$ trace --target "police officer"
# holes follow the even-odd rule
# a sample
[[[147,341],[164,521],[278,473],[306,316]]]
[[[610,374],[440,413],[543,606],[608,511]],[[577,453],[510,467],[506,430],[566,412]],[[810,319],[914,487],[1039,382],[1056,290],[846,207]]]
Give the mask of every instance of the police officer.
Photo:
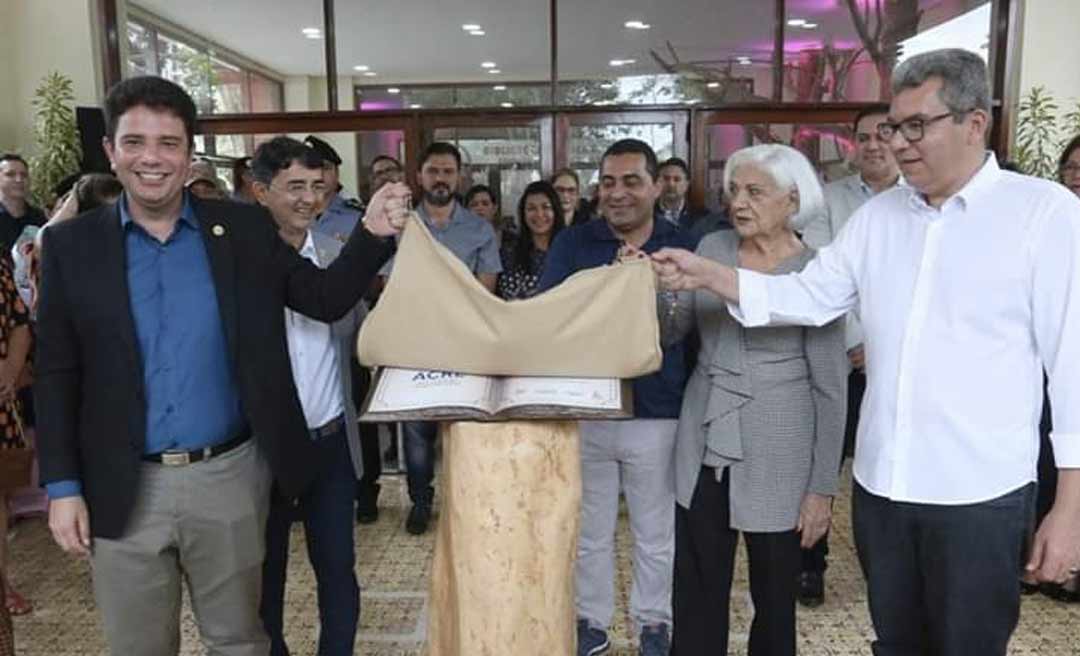
[[[310,134],[305,140],[323,159],[323,172],[328,194],[323,203],[323,210],[312,230],[345,242],[364,212],[364,207],[358,200],[346,197],[339,179],[339,167],[342,161],[335,149],[327,142]]]

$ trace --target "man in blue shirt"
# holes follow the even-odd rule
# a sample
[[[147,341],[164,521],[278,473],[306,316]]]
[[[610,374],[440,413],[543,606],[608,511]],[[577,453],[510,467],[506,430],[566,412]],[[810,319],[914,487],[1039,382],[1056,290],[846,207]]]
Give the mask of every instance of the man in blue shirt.
[[[278,238],[267,212],[254,206],[196,199],[184,191],[194,139],[195,103],[180,87],[160,77],[135,77],[115,85],[106,98],[106,151],[125,192],[119,201],[44,231],[35,392],[41,475],[50,495],[49,524],[56,542],[68,553],[91,558],[95,596],[112,656],[177,654],[180,644],[181,584],[187,584],[203,644],[210,654],[233,656],[265,656],[270,646],[258,615],[270,471],[286,496],[300,496],[312,482],[317,457],[292,378],[284,324],[285,306],[322,321],[336,320],[353,307],[391,250],[385,241],[403,226],[408,190],[402,186],[375,197],[367,221],[354,232],[331,267],[321,271]]]
[[[634,543],[631,615],[640,630],[640,653],[646,656],[667,656],[670,636],[675,497],[673,461],[675,432],[687,374],[681,343],[664,348],[662,367],[659,372],[633,380],[635,411],[632,421],[581,421],[583,495],[581,527],[576,568],[576,602],[578,618],[578,656],[593,656],[606,652],[610,645],[607,635],[614,613],[614,532],[620,490],[626,497]],[[539,285],[541,291],[555,286],[577,271],[613,263],[623,254],[636,251],[650,253],[665,247],[694,248],[690,236],[673,224],[655,218],[653,207],[660,193],[656,155],[646,143],[629,138],[612,144],[601,159],[599,203],[603,219],[570,227],[559,234],[551,246]],[[613,339],[617,339],[618,326],[613,326]]]

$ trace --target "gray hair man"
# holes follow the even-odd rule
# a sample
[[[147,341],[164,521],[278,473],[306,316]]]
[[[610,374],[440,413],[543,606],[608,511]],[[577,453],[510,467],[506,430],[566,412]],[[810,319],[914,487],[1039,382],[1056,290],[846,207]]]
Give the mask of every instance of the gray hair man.
[[[1043,369],[1049,375],[1054,431],[1051,437],[1060,474],[1056,503],[1037,531],[1026,567],[1041,580],[1062,582],[1080,566],[1080,367],[1080,201],[1060,185],[1002,170],[984,147],[991,108],[985,64],[976,54],[948,48],[915,56],[895,70],[889,119],[877,129],[888,141],[908,185],[877,195],[858,210],[836,240],[801,273],[774,277],[718,265],[685,252],[667,251],[653,256],[663,286],[678,290],[707,288],[728,301],[731,311],[744,325],[823,324],[857,307],[867,335],[868,391],[855,452],[853,518],[856,546],[867,581],[870,611],[878,638],[872,647],[878,656],[919,654],[1003,656],[1019,618],[1019,571],[1033,509]]]

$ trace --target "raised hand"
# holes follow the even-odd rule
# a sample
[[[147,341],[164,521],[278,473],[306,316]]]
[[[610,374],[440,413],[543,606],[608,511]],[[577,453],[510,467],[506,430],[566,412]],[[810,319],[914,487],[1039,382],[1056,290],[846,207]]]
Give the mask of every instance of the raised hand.
[[[364,226],[372,233],[378,236],[385,237],[393,236],[401,231],[405,224],[407,216],[410,211],[410,205],[411,191],[404,183],[388,183],[378,190],[370,200],[363,222]]]
[[[718,276],[725,267],[714,261],[697,255],[687,250],[670,248],[665,248],[655,252],[652,256],[653,267],[658,277],[659,283],[662,288],[669,291],[682,291],[693,290],[710,287],[714,278]]]

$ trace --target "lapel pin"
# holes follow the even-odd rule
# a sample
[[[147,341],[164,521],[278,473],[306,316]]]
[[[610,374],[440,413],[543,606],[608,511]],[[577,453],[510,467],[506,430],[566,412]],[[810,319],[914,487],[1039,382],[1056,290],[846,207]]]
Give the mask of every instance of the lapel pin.
[[[225,232],[225,228],[220,224],[216,224],[212,226],[211,231],[213,235],[219,237],[224,236]]]

